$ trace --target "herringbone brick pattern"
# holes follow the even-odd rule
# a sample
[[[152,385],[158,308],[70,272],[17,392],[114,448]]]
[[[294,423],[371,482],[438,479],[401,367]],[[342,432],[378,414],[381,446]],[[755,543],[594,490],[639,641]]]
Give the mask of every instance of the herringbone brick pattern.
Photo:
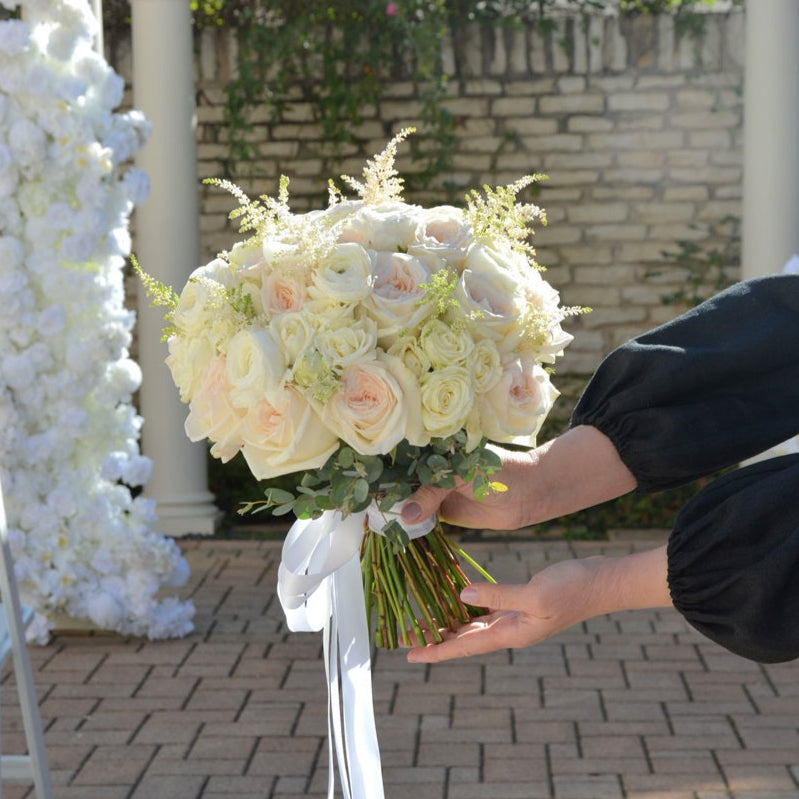
[[[730,655],[693,632],[674,611],[639,611],[597,618],[536,647],[430,667],[407,664],[401,652],[378,652],[374,662],[374,698],[387,799],[677,799],[796,799],[799,795],[799,664],[759,666]],[[319,635],[287,633],[274,591],[280,543],[213,539],[183,543],[194,574],[187,589],[197,605],[196,633],[180,641],[154,642],[103,635],[57,635],[48,646],[31,649],[56,799],[324,799],[327,790],[326,693]],[[522,581],[549,561],[603,551],[618,554],[644,543],[569,543],[558,540],[472,543],[469,548],[500,580]],[[5,751],[23,747],[12,672],[6,671],[2,691],[2,738]],[[5,799],[31,798],[31,789],[6,787]]]

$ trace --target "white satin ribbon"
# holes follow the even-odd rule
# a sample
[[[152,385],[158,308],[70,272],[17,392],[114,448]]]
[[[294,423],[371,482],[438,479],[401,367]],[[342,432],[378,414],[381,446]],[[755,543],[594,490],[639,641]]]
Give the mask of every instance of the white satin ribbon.
[[[343,799],[384,799],[379,750],[374,719],[368,622],[366,617],[359,551],[366,523],[378,533],[389,519],[399,519],[399,512],[382,513],[373,505],[365,511],[345,517],[338,511],[326,511],[316,520],[298,520],[291,528],[284,542],[281,563],[279,567],[277,592],[291,631],[323,631],[326,675],[328,683],[329,799],[334,797],[334,748],[338,765]],[[432,517],[418,524],[403,526],[410,538],[424,536],[433,529],[436,518]]]

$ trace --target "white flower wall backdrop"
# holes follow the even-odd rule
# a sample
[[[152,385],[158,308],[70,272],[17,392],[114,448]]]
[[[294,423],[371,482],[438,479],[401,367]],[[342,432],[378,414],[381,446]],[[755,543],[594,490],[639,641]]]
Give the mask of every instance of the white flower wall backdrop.
[[[148,124],[139,112],[115,113],[123,96],[123,81],[91,47],[96,22],[85,0],[24,0],[21,19],[0,20],[0,418],[0,466],[16,570],[23,601],[37,608],[33,638],[46,641],[54,615],[65,614],[122,633],[160,638],[184,635],[192,629],[193,606],[173,593],[188,577],[188,568],[175,542],[154,531],[155,511],[152,501],[133,496],[131,489],[147,482],[152,465],[139,451],[140,418],[130,402],[141,381],[140,369],[128,356],[135,315],[124,307],[123,269],[131,248],[128,226],[131,210],[147,193],[147,175],[127,164],[145,140]],[[18,5],[0,0],[9,9]]]

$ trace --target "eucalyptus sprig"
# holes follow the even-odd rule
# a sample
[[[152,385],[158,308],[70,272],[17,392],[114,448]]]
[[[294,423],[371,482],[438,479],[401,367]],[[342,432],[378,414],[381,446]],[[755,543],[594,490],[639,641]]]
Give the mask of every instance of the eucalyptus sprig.
[[[457,479],[473,484],[475,497],[482,500],[490,493],[505,490],[505,485],[491,478],[502,466],[500,457],[486,446],[486,441],[468,451],[466,432],[460,431],[448,438],[434,439],[425,449],[403,441],[387,456],[362,455],[343,443],[320,469],[304,472],[294,492],[271,486],[264,491],[264,499],[244,502],[238,512],[242,515],[271,509],[273,515],[280,516],[293,512],[299,519],[316,518],[326,510],[338,509],[344,516],[365,510],[375,499],[380,510],[386,512],[406,499],[421,485],[448,488],[455,487]],[[405,535],[398,523],[387,522],[384,534],[401,543]]]

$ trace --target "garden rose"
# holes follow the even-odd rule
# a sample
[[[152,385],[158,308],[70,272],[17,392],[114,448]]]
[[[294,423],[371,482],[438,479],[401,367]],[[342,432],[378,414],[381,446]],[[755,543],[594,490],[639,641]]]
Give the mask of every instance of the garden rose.
[[[535,446],[535,438],[558,393],[550,381],[549,374],[540,366],[529,359],[518,358],[505,365],[500,381],[491,389],[479,397],[478,404],[481,426],[485,436],[491,440],[500,443],[512,443],[529,447]]]
[[[270,399],[276,395],[282,383],[285,366],[283,356],[278,344],[268,331],[249,328],[242,330],[231,339],[228,345],[226,357],[226,377],[230,390],[230,399],[235,407],[245,408],[257,402],[262,398]]]
[[[273,402],[263,399],[250,407],[241,424],[242,454],[256,479],[264,480],[302,470],[321,467],[339,444],[337,437],[325,427],[310,404],[297,392],[290,388],[283,388],[273,398]]]
[[[369,250],[394,252],[398,250],[406,250],[413,244],[420,240],[421,223],[420,208],[400,202],[385,202],[375,205],[361,204],[353,214],[342,222],[338,241],[358,243]]]
[[[318,267],[314,276],[310,292],[313,297],[328,297],[341,303],[351,303],[363,300],[370,292],[372,280],[371,278],[372,264],[370,255],[363,247],[355,243],[343,243],[337,245]]]
[[[200,441],[207,438],[213,443],[211,453],[225,462],[229,460],[240,450],[242,442],[239,431],[245,412],[233,405],[230,395],[230,388],[226,375],[226,362],[224,357],[218,355],[212,361],[204,377],[202,385],[191,401],[189,414],[185,422],[185,431],[191,441]]]
[[[424,290],[420,287],[430,279],[430,271],[419,259],[405,253],[384,251],[375,254],[373,270],[373,289],[364,301],[364,305],[371,316],[377,321],[379,338],[384,346],[391,346],[398,333],[405,329],[413,328],[432,313],[433,307],[428,303],[421,303],[425,296]]]
[[[402,439],[418,440],[420,418],[418,393],[412,391],[414,380],[408,380],[406,369],[395,359],[384,357],[352,365],[344,370],[339,391],[330,400],[321,413],[323,420],[334,433],[358,452],[369,455],[389,453]]]

